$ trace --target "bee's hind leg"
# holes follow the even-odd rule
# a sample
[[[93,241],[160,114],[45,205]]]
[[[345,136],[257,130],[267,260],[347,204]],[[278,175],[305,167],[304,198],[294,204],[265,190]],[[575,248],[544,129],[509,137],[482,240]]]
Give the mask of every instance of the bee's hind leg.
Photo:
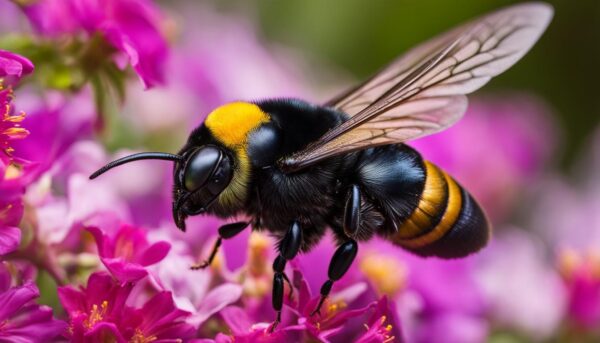
[[[295,257],[300,249],[302,241],[302,231],[298,221],[293,221],[286,234],[280,243],[279,248],[280,253],[273,263],[274,277],[273,283],[272,306],[277,313],[276,318],[270,328],[271,333],[275,329],[281,320],[281,312],[283,303],[284,291],[284,280],[287,281],[290,286],[290,296],[293,289],[288,278],[285,274],[284,270],[287,262]]]
[[[328,280],[322,286],[320,291],[321,297],[316,308],[310,315],[318,314],[324,302],[330,292],[334,282],[338,280],[345,274],[352,264],[356,256],[358,249],[358,244],[353,238],[360,234],[361,222],[361,195],[360,188],[356,185],[352,185],[348,193],[344,212],[343,223],[343,229],[345,234],[349,239],[339,246],[331,259],[328,271]]]
[[[311,314],[311,316],[317,313],[320,313],[320,309],[330,292],[334,282],[340,279],[347,271],[353,262],[358,250],[358,243],[354,240],[349,240],[338,247],[333,256],[330,262],[328,273],[329,278],[322,286],[320,291],[321,297],[317,306]]]
[[[213,247],[208,259],[200,263],[192,265],[190,268],[193,270],[203,269],[209,266],[213,261],[216,255],[221,244],[223,239],[227,239],[231,238],[235,236],[245,229],[249,224],[248,222],[237,222],[235,223],[225,224],[218,229],[219,236]]]

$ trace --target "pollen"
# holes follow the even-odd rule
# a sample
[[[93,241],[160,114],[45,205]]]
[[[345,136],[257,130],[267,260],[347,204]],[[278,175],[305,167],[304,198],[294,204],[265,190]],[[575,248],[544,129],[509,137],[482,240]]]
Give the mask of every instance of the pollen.
[[[320,321],[325,322],[335,317],[339,311],[344,310],[347,306],[347,305],[344,301],[340,300],[326,306],[325,308],[327,309],[326,314]]]
[[[405,265],[401,263],[395,258],[372,252],[366,255],[360,262],[360,268],[363,273],[368,278],[379,294],[386,295],[391,297],[395,295],[405,287],[408,272]]]
[[[87,319],[83,322],[84,326],[88,329],[91,329],[95,324],[103,320],[106,315],[108,306],[107,300],[103,301],[100,307],[96,304],[93,305],[89,315]]]
[[[14,115],[11,114],[12,110],[11,103],[13,96],[11,88],[5,89],[0,87],[0,91],[2,91],[3,101],[5,101],[3,110],[0,110],[0,149],[8,156],[10,156],[14,149],[9,144],[11,140],[22,139],[26,137],[29,133],[26,129],[20,127],[20,123],[24,120],[25,116],[24,112]]]
[[[143,332],[139,329],[139,328],[135,330],[135,335],[131,338],[129,342],[132,343],[149,343],[154,341],[158,339],[157,336],[153,335],[149,336],[144,336]]]
[[[392,331],[393,327],[391,324],[389,324],[384,326],[385,323],[388,317],[384,315],[379,319],[379,323],[375,323],[373,327],[373,328],[383,340],[377,340],[386,343],[391,342],[395,340],[395,336],[388,334]],[[368,331],[371,329],[368,324],[364,323],[363,324],[364,328]]]
[[[22,167],[16,164],[12,163],[8,165],[8,166],[4,172],[4,179],[7,180],[12,180],[18,178],[22,173],[23,169]]]
[[[217,108],[206,117],[205,124],[206,126],[216,138],[228,147],[234,148],[245,145],[249,133],[264,123],[269,122],[269,116],[256,105],[251,103],[243,102],[233,102]]]

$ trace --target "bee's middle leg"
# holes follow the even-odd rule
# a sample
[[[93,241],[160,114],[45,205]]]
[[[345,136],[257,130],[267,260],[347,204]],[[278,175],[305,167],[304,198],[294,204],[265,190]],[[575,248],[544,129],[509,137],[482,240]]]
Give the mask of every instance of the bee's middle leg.
[[[290,296],[291,296],[293,289],[289,280],[284,271],[287,262],[295,257],[300,249],[302,241],[302,231],[298,222],[294,220],[281,242],[279,248],[279,254],[273,263],[274,277],[273,284],[272,305],[277,313],[276,318],[272,325],[270,330],[273,331],[281,320],[281,312],[283,303],[284,291],[284,280],[290,285]]]

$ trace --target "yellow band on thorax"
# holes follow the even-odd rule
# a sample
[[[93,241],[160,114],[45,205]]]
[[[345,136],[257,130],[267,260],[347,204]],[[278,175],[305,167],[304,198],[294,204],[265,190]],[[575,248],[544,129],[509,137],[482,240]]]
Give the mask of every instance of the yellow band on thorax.
[[[269,116],[264,112],[255,104],[244,102],[233,102],[219,107],[209,114],[205,121],[206,127],[210,130],[214,137],[226,146],[230,148],[235,148],[245,144],[249,133],[264,123],[269,122]]]

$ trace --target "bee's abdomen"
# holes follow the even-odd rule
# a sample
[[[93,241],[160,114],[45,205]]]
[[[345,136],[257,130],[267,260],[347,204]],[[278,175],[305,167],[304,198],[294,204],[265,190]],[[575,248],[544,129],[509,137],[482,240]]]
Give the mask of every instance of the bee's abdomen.
[[[427,256],[431,255],[448,258],[465,256],[482,248],[487,243],[489,236],[489,225],[484,213],[472,196],[465,190],[451,177],[435,165],[426,161],[424,163],[426,174],[425,185],[418,204],[410,216],[399,225],[398,231],[390,237],[391,241],[420,255]]]

